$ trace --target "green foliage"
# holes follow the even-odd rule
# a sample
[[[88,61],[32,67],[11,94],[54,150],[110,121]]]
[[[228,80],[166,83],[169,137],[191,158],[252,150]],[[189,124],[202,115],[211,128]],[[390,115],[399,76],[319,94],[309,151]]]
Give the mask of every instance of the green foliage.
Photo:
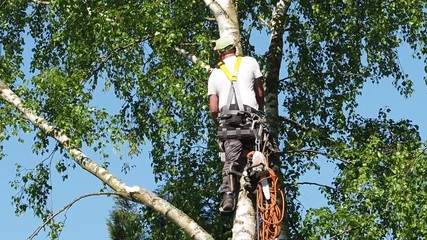
[[[291,116],[306,124],[321,123],[332,130],[345,128],[346,120],[343,109],[352,113],[357,105],[356,98],[367,79],[378,82],[385,77],[393,78],[393,83],[402,94],[409,96],[413,90],[411,81],[401,68],[397,53],[397,49],[403,41],[407,41],[420,57],[425,48],[424,44],[416,39],[423,39],[426,33],[422,30],[425,26],[425,15],[423,11],[424,1],[411,2],[407,1],[400,1],[391,3],[384,1],[366,3],[351,1],[329,1],[311,4],[307,1],[303,1],[290,13],[289,24],[290,30],[287,37],[289,48],[286,52],[286,58],[290,59],[288,71],[290,78],[282,84],[281,89],[289,93],[284,106],[288,106]]]
[[[107,225],[111,240],[143,240],[143,217],[136,204],[118,197],[115,197],[115,206],[113,210],[110,214],[110,217],[107,221]]]
[[[427,185],[424,179],[424,175],[427,171],[425,147],[421,146],[418,140],[417,128],[406,121],[393,122],[384,118],[380,120],[368,120],[362,127],[358,126],[353,137],[352,148],[347,157],[350,161],[341,167],[341,171],[335,179],[333,191],[325,192],[331,206],[310,210],[306,219],[304,230],[308,232],[309,239],[317,239],[328,236],[332,239],[390,239],[422,239],[421,236],[426,236],[427,212],[425,208],[425,200]],[[361,139],[358,134],[365,135]]]
[[[22,97],[25,105],[69,135],[74,146],[93,149],[109,166],[108,148],[132,157],[140,154],[146,141],[152,145],[150,155],[156,179],[164,183],[158,193],[197,221],[218,239],[230,237],[230,219],[222,217],[217,212],[220,164],[218,159],[213,127],[207,112],[206,89],[207,73],[197,64],[192,63],[177,53],[176,48],[187,50],[212,66],[218,61],[212,49],[212,40],[218,37],[218,27],[207,7],[202,2],[192,0],[174,1],[66,1],[52,0],[47,4],[21,0],[0,2],[0,78]],[[341,239],[379,239],[387,237],[402,239],[426,235],[424,199],[427,191],[422,177],[425,173],[425,152],[417,128],[407,121],[392,122],[384,111],[375,119],[365,119],[357,114],[357,97],[367,80],[376,83],[387,78],[405,98],[414,91],[412,81],[400,67],[397,48],[406,42],[412,49],[415,57],[426,61],[426,1],[289,1],[285,24],[283,61],[266,65],[265,60],[269,53],[256,53],[251,37],[254,31],[269,32],[264,23],[272,18],[271,12],[277,1],[256,1],[244,0],[236,2],[245,53],[256,56],[264,66],[283,67],[283,80],[275,79],[278,89],[268,89],[281,95],[281,101],[276,110],[293,121],[278,122],[280,130],[279,142],[285,154],[280,156],[288,203],[287,218],[291,238],[323,238],[336,236]],[[52,166],[66,179],[68,170],[74,166],[59,145],[62,158],[52,164],[41,163],[29,171],[18,165],[17,180],[11,183],[19,192],[13,199],[19,215],[30,207],[41,219],[49,215],[46,205],[50,191],[49,173]],[[302,217],[297,180],[309,170],[322,170],[315,160],[321,155],[337,164],[338,173],[332,189],[323,189],[330,206],[310,210],[306,216]],[[53,144],[45,134],[33,128],[7,103],[0,101],[0,141],[8,141],[21,132],[35,132],[33,150],[35,154],[49,154]],[[144,228],[151,239],[186,238],[183,233],[162,217],[145,209]],[[23,63],[23,48],[31,48],[31,64]],[[31,75],[24,78],[22,65],[30,66]],[[100,103],[99,97],[113,100]],[[265,68],[267,75],[273,69]]]
[[[10,182],[11,186],[19,192],[16,195],[12,197],[12,202],[15,208],[15,214],[20,215],[27,211],[30,207],[34,212],[34,214],[45,222],[49,218],[53,212],[48,207],[48,203],[52,189],[52,186],[50,180],[50,165],[42,162],[33,169],[25,169],[22,165],[16,164],[16,174],[17,180]],[[47,225],[50,229],[48,236],[52,239],[58,239],[64,225],[63,222],[50,221]]]

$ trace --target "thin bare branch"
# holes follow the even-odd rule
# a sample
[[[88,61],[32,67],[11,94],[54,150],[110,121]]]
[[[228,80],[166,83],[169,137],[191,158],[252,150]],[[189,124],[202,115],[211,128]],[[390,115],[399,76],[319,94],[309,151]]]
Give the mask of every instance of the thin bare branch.
[[[345,228],[343,229],[345,230],[340,231],[340,232],[333,236],[332,235],[330,239],[341,239],[341,236],[348,233],[353,230],[355,230],[361,227],[352,227],[347,224]]]
[[[73,201],[66,205],[58,211],[47,218],[44,223],[37,228],[28,238],[28,240],[32,240],[43,228],[57,216],[61,213],[67,210],[72,207],[75,203],[85,198],[95,196],[99,196],[108,195],[106,196],[115,195],[120,196],[126,198],[123,194],[124,193],[112,192],[98,192],[96,193],[92,193],[83,195],[73,200]]]
[[[304,131],[315,131],[322,128],[321,126],[316,126],[316,128],[311,128],[311,129],[292,119],[285,117],[280,117],[281,120],[292,124],[293,125],[297,128]],[[336,142],[336,140],[330,137],[322,137],[322,135],[319,139],[327,141],[334,143]]]
[[[310,129],[307,127],[292,119],[285,117],[281,117],[282,120],[286,122],[290,123],[300,129],[305,131],[309,131]]]
[[[322,155],[330,159],[337,160],[342,162],[348,164],[351,162],[349,161],[341,158],[330,156],[332,155],[326,152],[323,152],[319,150],[313,149],[291,149],[289,150],[283,151],[286,153],[301,153],[306,154],[304,153],[315,155]]]
[[[300,185],[312,185],[321,187],[326,188],[331,190],[335,190],[335,188],[328,185],[318,183],[312,182],[298,182],[295,184]]]
[[[146,40],[147,39],[139,39],[141,40],[134,41],[121,46],[119,46],[111,51],[107,54],[103,56],[100,56],[98,66],[94,67],[89,73],[87,77],[88,79],[95,75],[102,67],[102,65],[106,63],[108,61],[116,54],[121,51],[125,50]]]
[[[272,27],[271,23],[266,21],[264,18],[260,17],[257,18],[263,23],[263,25],[270,29],[272,28]]]

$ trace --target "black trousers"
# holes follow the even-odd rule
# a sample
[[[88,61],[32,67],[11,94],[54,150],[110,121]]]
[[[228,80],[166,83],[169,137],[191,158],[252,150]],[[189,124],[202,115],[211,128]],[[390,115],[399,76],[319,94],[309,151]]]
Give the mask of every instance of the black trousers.
[[[230,192],[239,188],[239,184],[241,175],[238,175],[232,172],[232,170],[240,173],[244,173],[243,172],[247,163],[247,154],[251,151],[253,151],[254,145],[254,139],[226,139],[224,141],[225,161],[222,172],[222,176],[221,193]],[[230,174],[234,174],[233,179],[234,177],[234,183],[231,182],[230,178]],[[234,184],[234,189],[232,189],[232,184]]]

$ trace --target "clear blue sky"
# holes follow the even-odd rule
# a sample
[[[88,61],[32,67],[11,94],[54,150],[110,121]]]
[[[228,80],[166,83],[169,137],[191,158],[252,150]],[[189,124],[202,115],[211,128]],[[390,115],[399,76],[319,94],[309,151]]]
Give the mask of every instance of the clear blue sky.
[[[393,109],[389,116],[395,119],[412,119],[414,123],[419,125],[423,140],[427,139],[427,116],[422,109],[427,100],[427,88],[423,82],[424,68],[422,61],[412,60],[406,48],[402,48],[401,55],[402,68],[408,73],[415,84],[415,91],[412,97],[407,99],[399,95],[392,85],[391,81],[385,80],[378,85],[368,83],[359,99],[359,112],[366,117],[376,117],[379,109],[387,106]],[[9,182],[13,180],[15,175],[14,168],[16,161],[30,169],[45,158],[44,156],[36,156],[32,154],[30,146],[32,135],[20,135],[26,139],[27,144],[19,144],[13,139],[5,144],[6,157],[0,161],[0,204],[1,208],[0,217],[0,232],[3,239],[26,239],[41,224],[40,220],[35,218],[31,210],[19,217],[15,216],[11,201],[11,196],[17,193],[11,188]],[[100,196],[87,198],[75,204],[66,214],[66,225],[59,239],[65,240],[86,239],[108,239],[108,234],[105,222],[113,204],[113,197]],[[96,192],[102,187],[100,181],[82,169],[77,168],[69,173],[69,179],[64,182],[57,177],[53,178],[53,189],[50,205],[55,212],[76,198],[84,194]],[[148,155],[149,147],[147,147],[143,155],[131,161],[138,166],[126,175],[120,171],[120,164],[117,156],[111,154],[111,172],[130,186],[138,185],[145,189],[154,190],[156,186],[151,170],[151,161]],[[314,171],[307,174],[300,180],[325,184],[329,184],[335,173],[334,165],[323,160],[318,160],[322,167],[320,175]],[[326,202],[319,193],[318,188],[314,186],[303,186],[300,200],[306,208],[323,206]],[[46,239],[46,233],[42,232],[34,239]],[[58,218],[59,221],[65,219],[62,213]],[[103,160],[94,158],[99,164]],[[266,48],[259,43],[259,48]]]

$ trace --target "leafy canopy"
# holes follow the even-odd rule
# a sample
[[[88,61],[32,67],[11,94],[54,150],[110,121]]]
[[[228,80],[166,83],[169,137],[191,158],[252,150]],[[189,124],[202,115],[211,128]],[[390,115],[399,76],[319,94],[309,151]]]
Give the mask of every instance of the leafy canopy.
[[[213,127],[207,113],[206,98],[206,73],[200,64],[193,63],[178,53],[177,48],[194,54],[212,67],[217,60],[212,50],[212,40],[218,37],[218,27],[207,7],[199,1],[135,1],[35,1],[0,1],[0,78],[24,99],[26,105],[70,136],[75,146],[91,149],[105,159],[105,166],[111,160],[106,149],[113,148],[131,156],[138,156],[147,142],[151,143],[150,155],[156,178],[164,183],[159,193],[199,222],[217,238],[222,238],[228,224],[217,214],[219,171]],[[401,0],[397,1],[287,1],[284,25],[282,60],[275,62],[265,62],[273,49],[265,53],[256,52],[259,41],[250,37],[256,30],[270,35],[268,26],[276,1],[244,1],[236,1],[244,52],[259,59],[267,76],[275,69],[282,69],[281,77],[269,79],[267,92],[280,95],[281,102],[272,107],[284,117],[275,123],[279,130],[279,140],[284,152],[281,158],[288,203],[287,224],[290,237],[315,238],[324,237],[378,239],[389,237],[403,239],[426,235],[426,217],[425,204],[426,184],[422,177],[425,172],[425,151],[416,126],[408,120],[393,121],[387,118],[387,111],[381,111],[377,119],[365,119],[357,113],[357,97],[367,81],[377,82],[391,79],[398,92],[408,98],[414,90],[412,81],[400,67],[398,48],[405,43],[414,51],[414,56],[426,62],[426,1]],[[302,174],[319,166],[314,160],[321,155],[336,163],[339,171],[331,188],[323,189],[329,204],[323,208],[310,210],[303,218],[297,198],[299,194],[297,181]],[[44,175],[53,166],[42,164],[29,175],[19,175],[15,187],[24,191],[14,199],[19,213],[31,207],[42,219],[47,215],[45,198],[50,192],[49,176]],[[49,154],[55,145],[46,135],[28,124],[12,107],[0,100],[0,141],[7,141],[21,132],[35,132],[33,147],[35,154]],[[163,234],[176,237],[183,234],[167,224],[164,232],[158,232],[155,218],[147,218],[154,239],[165,239]],[[64,152],[56,168],[61,173],[73,165]],[[24,56],[31,47],[30,75],[23,67]],[[106,95],[114,104],[100,104],[99,98]]]

